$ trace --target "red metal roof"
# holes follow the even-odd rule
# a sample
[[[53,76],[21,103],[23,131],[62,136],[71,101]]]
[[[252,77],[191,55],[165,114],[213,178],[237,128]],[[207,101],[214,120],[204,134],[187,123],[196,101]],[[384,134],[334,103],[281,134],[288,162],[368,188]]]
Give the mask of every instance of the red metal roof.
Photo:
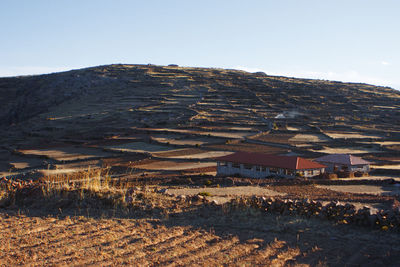
[[[216,158],[217,161],[231,162],[236,163],[248,164],[260,166],[280,168],[290,169],[295,170],[310,169],[314,169],[325,168],[326,166],[303,158],[295,156],[283,156],[260,153],[237,152],[236,153],[229,155]]]

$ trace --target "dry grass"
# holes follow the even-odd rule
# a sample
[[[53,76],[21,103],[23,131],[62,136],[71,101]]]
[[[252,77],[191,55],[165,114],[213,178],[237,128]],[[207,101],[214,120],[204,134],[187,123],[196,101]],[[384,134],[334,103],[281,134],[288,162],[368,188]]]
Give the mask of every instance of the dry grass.
[[[205,205],[201,201],[195,202],[168,196],[157,192],[157,188],[143,185],[139,188],[114,188],[105,171],[91,170],[69,179],[54,178],[52,183],[36,186],[37,190],[19,190],[14,196],[14,203],[0,210],[0,265],[10,266],[19,265],[118,266],[123,264],[141,266],[245,266],[264,265],[275,266],[362,265],[366,263],[376,265],[395,266],[400,259],[400,235],[395,232],[389,233],[350,226],[337,225],[332,222],[303,217],[261,213],[251,208],[240,210],[231,210],[225,206]]]

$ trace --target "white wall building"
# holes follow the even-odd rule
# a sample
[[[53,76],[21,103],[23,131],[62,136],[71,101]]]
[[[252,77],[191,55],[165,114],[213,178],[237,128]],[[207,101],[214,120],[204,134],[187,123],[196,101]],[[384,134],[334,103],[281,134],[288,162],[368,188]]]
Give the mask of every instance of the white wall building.
[[[324,165],[300,157],[292,156],[282,156],[257,153],[238,152],[233,154],[217,158],[217,175],[237,175],[254,178],[264,178],[269,176],[290,177],[294,177],[297,175],[305,177],[312,177],[324,173],[325,169]]]

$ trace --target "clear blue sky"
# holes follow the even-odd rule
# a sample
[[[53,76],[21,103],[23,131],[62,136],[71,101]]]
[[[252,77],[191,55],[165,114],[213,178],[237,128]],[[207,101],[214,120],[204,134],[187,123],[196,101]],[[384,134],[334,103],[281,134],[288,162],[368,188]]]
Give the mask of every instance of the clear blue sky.
[[[392,0],[250,0],[212,0],[193,1],[189,0],[145,0],[106,0],[0,0],[0,76],[7,76],[51,72],[112,63],[153,64],[167,65],[172,63],[187,66],[234,68],[252,71],[264,71],[268,74],[362,82],[391,86],[400,90],[400,0]]]

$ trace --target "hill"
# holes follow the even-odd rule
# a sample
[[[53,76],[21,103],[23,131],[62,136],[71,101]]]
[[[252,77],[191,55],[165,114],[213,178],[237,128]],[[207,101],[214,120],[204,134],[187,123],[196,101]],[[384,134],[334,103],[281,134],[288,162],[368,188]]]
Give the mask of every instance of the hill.
[[[254,150],[273,153],[291,152],[310,157],[317,156],[317,152],[350,152],[363,153],[371,159],[388,163],[388,158],[398,155],[400,134],[400,111],[400,92],[390,88],[361,84],[271,76],[261,73],[250,73],[238,70],[146,65],[107,65],[46,75],[0,78],[0,123],[2,127],[1,136],[5,152],[53,144],[87,144],[97,140],[107,140],[111,137],[130,136],[146,143],[154,141],[158,144],[191,147],[200,145],[208,150]],[[2,164],[3,172],[17,165],[9,161]],[[138,149],[134,152],[155,152],[148,148]],[[195,140],[181,141],[190,137],[196,136]],[[25,167],[35,167],[31,160]]]
[[[398,109],[400,92],[389,88],[369,85],[271,76],[261,73],[248,73],[244,71],[200,68],[187,68],[174,66],[134,65],[109,65],[46,75],[5,78],[0,79],[1,103],[3,107],[0,116],[3,125],[17,123],[47,113],[58,115],[55,108],[63,104],[72,111],[77,110],[74,106],[78,100],[85,100],[88,105],[103,110],[95,104],[102,104],[104,110],[113,109],[115,104],[120,104],[118,111],[124,113],[131,110],[143,112],[134,117],[140,121],[141,115],[160,113],[167,108],[169,113],[181,109],[187,112],[186,117],[199,112],[198,102],[211,100],[211,103],[201,105],[205,112],[214,107],[227,108],[237,107],[243,110],[252,109],[250,114],[257,113],[259,118],[263,117],[270,119],[281,113],[293,111],[308,118],[310,122],[324,122],[328,124],[334,122],[336,117],[341,117],[350,126],[362,125],[366,121],[372,123],[391,123],[391,118],[399,115]],[[108,113],[102,119],[113,115]],[[356,120],[354,115],[358,115]]]
[[[280,134],[315,133],[328,132],[328,138],[342,137],[340,132],[349,133],[349,137],[380,137],[381,141],[392,141],[400,137],[400,124],[394,123],[400,119],[400,92],[390,88],[361,84],[270,76],[263,73],[251,73],[235,70],[146,65],[107,65],[46,75],[6,78],[0,78],[0,123],[2,127],[2,137],[7,145],[14,145],[30,136],[30,142],[39,139],[55,142],[67,139],[89,140],[130,133],[133,128],[154,128],[223,127],[227,129],[249,128],[257,132],[267,132],[271,130],[281,130]],[[257,138],[266,141],[276,141],[272,135]]]
[[[271,76],[234,70],[145,65],[108,65],[53,74],[0,79],[0,138],[0,201],[0,220],[3,225],[0,258],[0,265],[34,264],[111,265],[117,264],[207,266],[255,265],[290,266],[332,266],[354,265],[395,266],[399,260],[400,220],[399,202],[400,148],[400,91],[371,85]],[[215,157],[228,155],[235,151],[245,151],[300,156],[311,159],[329,153],[353,153],[373,162],[371,176],[345,180],[301,179],[217,177]]]

